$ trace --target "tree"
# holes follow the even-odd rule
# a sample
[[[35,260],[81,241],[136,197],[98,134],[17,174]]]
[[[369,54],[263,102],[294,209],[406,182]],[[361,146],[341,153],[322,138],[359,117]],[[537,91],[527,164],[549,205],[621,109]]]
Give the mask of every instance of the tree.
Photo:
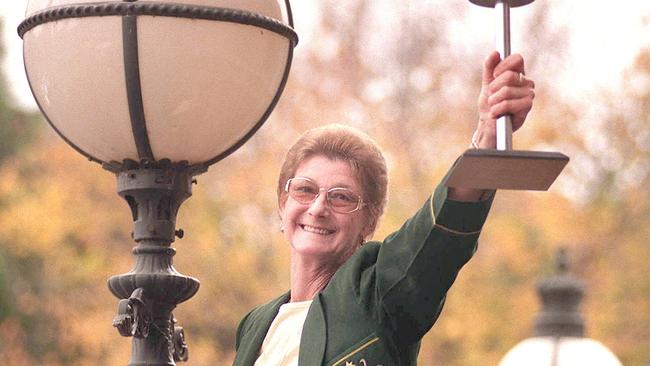
[[[16,278],[17,273],[14,266],[14,260],[5,249],[9,244],[5,237],[0,236],[0,345],[0,353],[9,363],[24,364],[28,359],[23,353],[23,349],[16,345],[23,342],[24,334],[16,319],[21,313],[13,299],[10,283]],[[16,157],[35,137],[38,129],[36,125],[40,119],[37,113],[23,110],[15,106],[8,92],[8,87],[3,75],[0,72],[0,168],[9,160]],[[0,194],[0,210],[6,209],[9,204],[6,195]],[[0,57],[4,54],[1,44],[0,46]]]
[[[456,48],[449,30],[455,19],[464,20],[464,7],[452,2],[320,1],[321,16],[315,19],[317,38],[298,46],[287,88],[271,118],[245,146],[200,177],[191,199],[181,207],[178,222],[187,235],[176,243],[175,268],[202,280],[198,294],[174,312],[189,339],[191,365],[229,365],[234,355],[234,335],[239,319],[249,310],[288,289],[288,247],[280,235],[275,192],[277,175],[285,150],[305,129],[326,123],[341,122],[360,127],[378,140],[388,159],[391,180],[389,205],[375,237],[380,239],[399,227],[422,203],[459,153],[466,147],[476,122],[475,99],[478,92],[481,60],[491,47],[490,36],[484,40],[485,50]],[[589,334],[612,348],[626,364],[641,364],[650,358],[646,345],[650,343],[648,311],[650,296],[647,241],[650,224],[648,161],[650,86],[650,51],[641,52],[629,82],[618,92],[599,92],[599,114],[590,113],[591,106],[571,105],[555,99],[557,85],[548,69],[561,66],[562,50],[555,46],[558,35],[565,30],[549,24],[549,14],[541,6],[529,18],[535,39],[522,51],[528,61],[528,72],[538,83],[538,99],[525,131],[518,134],[516,143],[534,148],[552,145],[573,159],[550,193],[499,192],[476,253],[450,292],[440,320],[423,341],[420,364],[471,365],[496,364],[509,348],[529,335],[536,309],[534,282],[550,270],[555,247],[566,244],[575,257],[575,272],[588,282],[586,308]],[[130,340],[119,337],[111,325],[117,303],[104,284],[108,277],[132,268],[129,209],[115,193],[114,177],[85,160],[49,132],[39,134],[40,127],[29,133],[37,143],[12,146],[0,165],[0,357],[17,365],[123,365],[129,356]],[[3,124],[10,132],[2,136],[17,136],[20,123]],[[24,114],[6,100],[7,109]],[[375,12],[379,6],[390,10],[384,13]]]
[[[0,165],[19,151],[23,147],[29,144],[34,138],[37,130],[36,125],[41,119],[38,113],[31,111],[26,111],[16,106],[10,96],[4,75],[0,75],[0,141],[3,141],[0,145]],[[4,51],[0,44],[0,58],[4,55]]]

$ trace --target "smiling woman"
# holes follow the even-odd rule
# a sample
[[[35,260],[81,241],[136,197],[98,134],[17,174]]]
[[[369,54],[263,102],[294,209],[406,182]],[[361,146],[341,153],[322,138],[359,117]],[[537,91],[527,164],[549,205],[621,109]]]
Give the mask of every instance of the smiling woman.
[[[250,312],[240,323],[236,341],[237,353],[234,366],[395,365],[416,365],[421,340],[438,318],[446,296],[460,269],[471,258],[494,196],[492,191],[448,188],[443,184],[401,228],[381,242],[367,242],[374,232],[387,200],[387,171],[384,157],[375,142],[361,131],[340,125],[330,125],[308,131],[290,148],[281,169],[277,187],[279,212],[284,236],[291,248],[291,278],[290,291]],[[483,87],[479,99],[479,123],[472,142],[474,148],[495,148],[496,118],[501,114],[514,114],[520,127],[532,105],[534,82],[522,77],[523,60],[519,54],[501,60],[495,51],[486,59],[483,75]]]
[[[478,238],[494,197],[494,191],[449,188],[443,183],[413,216],[397,231],[380,242],[370,241],[387,201],[387,170],[385,160],[377,144],[363,132],[341,125],[329,125],[307,131],[288,151],[277,182],[278,210],[282,223],[281,230],[291,249],[291,277],[290,291],[248,313],[240,323],[237,333],[235,366],[251,366],[416,365],[421,339],[438,319],[447,293],[460,269],[475,252]],[[496,118],[509,113],[516,119],[515,129],[522,125],[532,105],[534,84],[528,77],[523,77],[524,63],[521,55],[512,55],[502,60],[496,51],[485,60],[482,87],[478,102],[479,122],[471,144],[475,149],[495,148]]]
[[[249,313],[240,324],[237,336],[237,355],[235,365],[410,365],[415,364],[420,340],[437,319],[446,293],[460,268],[471,256],[492,199],[479,202],[459,202],[445,199],[454,194],[441,186],[435,198],[431,197],[404,227],[381,243],[365,241],[372,236],[386,203],[388,181],[385,161],[379,149],[372,139],[360,131],[340,125],[329,125],[306,132],[288,152],[278,180],[278,202],[283,234],[291,249],[291,288],[289,292]]]

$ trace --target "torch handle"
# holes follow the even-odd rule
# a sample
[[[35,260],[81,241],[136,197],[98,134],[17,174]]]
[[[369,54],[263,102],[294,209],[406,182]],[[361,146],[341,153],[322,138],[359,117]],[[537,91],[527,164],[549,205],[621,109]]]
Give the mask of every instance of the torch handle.
[[[511,54],[510,30],[510,6],[507,0],[496,0],[495,6],[496,16],[496,49],[500,54],[503,60]],[[506,115],[498,118],[496,127],[497,131],[497,150],[512,150],[512,115]]]

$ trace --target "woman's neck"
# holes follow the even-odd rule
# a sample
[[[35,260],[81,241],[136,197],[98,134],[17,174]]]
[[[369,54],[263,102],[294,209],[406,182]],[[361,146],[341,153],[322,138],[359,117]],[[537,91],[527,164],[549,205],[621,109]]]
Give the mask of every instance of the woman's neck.
[[[307,259],[296,253],[292,253],[291,258],[291,302],[305,301],[310,300],[327,285],[339,266],[336,265],[328,265],[316,259]]]

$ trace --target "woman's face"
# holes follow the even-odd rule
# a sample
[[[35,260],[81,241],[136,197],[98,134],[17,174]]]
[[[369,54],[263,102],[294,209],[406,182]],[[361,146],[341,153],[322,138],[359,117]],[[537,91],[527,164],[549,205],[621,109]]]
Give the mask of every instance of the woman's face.
[[[309,204],[301,204],[287,194],[280,208],[280,214],[285,237],[290,243],[295,254],[340,264],[347,260],[359,247],[363,238],[370,234],[370,227],[366,223],[366,210],[362,209],[347,214],[335,212],[327,203],[325,191],[321,190],[320,194],[315,201]],[[320,154],[307,159],[300,164],[294,176],[308,178],[326,190],[339,187],[347,188],[362,197],[362,189],[351,166],[346,161],[332,160]]]

